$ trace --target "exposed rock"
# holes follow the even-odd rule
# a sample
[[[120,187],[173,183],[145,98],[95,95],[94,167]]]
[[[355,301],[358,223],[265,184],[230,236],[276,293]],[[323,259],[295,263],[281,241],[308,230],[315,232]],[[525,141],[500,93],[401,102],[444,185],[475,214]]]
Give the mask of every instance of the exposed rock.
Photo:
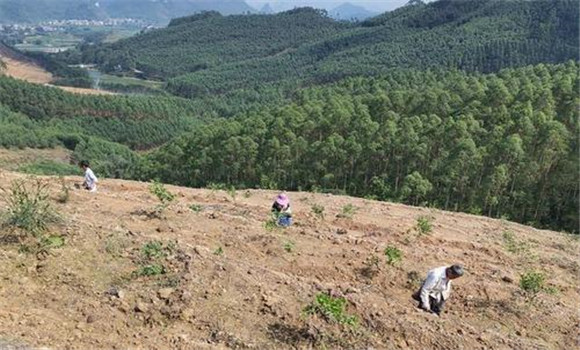
[[[158,295],[160,299],[168,299],[170,296],[174,291],[174,289],[172,288],[163,288],[158,291]]]

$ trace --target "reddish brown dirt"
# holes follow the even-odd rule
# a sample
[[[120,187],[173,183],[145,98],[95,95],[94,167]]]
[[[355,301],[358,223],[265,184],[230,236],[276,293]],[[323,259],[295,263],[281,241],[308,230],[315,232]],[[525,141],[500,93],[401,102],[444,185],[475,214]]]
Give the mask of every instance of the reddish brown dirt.
[[[53,233],[64,235],[67,244],[44,255],[21,253],[6,229],[0,254],[0,341],[57,349],[342,349],[573,349],[578,343],[578,241],[569,235],[477,216],[339,196],[307,193],[290,193],[295,213],[295,225],[289,229],[268,231],[264,226],[274,191],[238,191],[235,202],[227,193],[167,186],[177,197],[159,220],[144,215],[158,204],[144,183],[102,179],[97,195],[75,190],[66,204],[53,202],[64,222],[51,228]],[[456,282],[445,312],[439,317],[419,311],[411,297],[417,282],[407,275],[416,271],[422,278],[430,268],[452,263],[463,263],[468,273]],[[348,312],[360,318],[358,327],[331,325],[319,317],[307,315],[302,311],[320,291],[347,298]],[[175,243],[175,247],[162,261],[168,271],[164,276],[135,277],[143,245],[152,240]],[[557,294],[540,293],[532,300],[523,295],[518,285],[519,275],[531,269],[545,272],[548,286],[558,288]],[[399,266],[387,266],[383,250],[388,245],[398,246],[405,254]],[[529,246],[521,253],[509,253],[502,237],[505,231],[513,231],[517,242]],[[419,237],[415,228],[418,216],[433,217],[433,233]],[[360,208],[352,219],[336,217],[347,203]],[[0,172],[0,185],[4,187],[22,175]],[[317,218],[310,209],[313,204],[324,205],[325,220]],[[374,255],[379,258],[378,268],[365,269],[365,261]],[[61,187],[56,178],[47,178],[55,197]],[[197,213],[188,208],[192,203],[204,207]],[[283,248],[288,241],[294,244],[291,253]],[[66,179],[69,185],[81,180],[72,176]],[[221,246],[223,254],[214,253]]]

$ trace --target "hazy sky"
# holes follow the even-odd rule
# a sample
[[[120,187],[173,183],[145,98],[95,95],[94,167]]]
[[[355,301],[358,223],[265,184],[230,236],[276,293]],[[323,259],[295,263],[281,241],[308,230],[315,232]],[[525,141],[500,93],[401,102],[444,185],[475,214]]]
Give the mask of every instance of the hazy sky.
[[[246,0],[247,3],[257,9],[260,9],[265,3],[270,3],[273,9],[279,11],[293,8],[297,6],[310,6],[329,10],[334,8],[345,2],[349,2],[353,4],[362,6],[370,10],[380,12],[389,11],[406,4],[409,0]]]

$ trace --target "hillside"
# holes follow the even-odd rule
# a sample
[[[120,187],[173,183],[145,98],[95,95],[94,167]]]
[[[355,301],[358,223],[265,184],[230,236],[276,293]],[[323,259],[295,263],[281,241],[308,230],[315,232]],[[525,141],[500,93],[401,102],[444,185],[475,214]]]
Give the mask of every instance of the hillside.
[[[321,39],[337,33],[348,25],[338,23],[331,19],[321,16],[318,10],[310,9],[302,9],[273,15],[223,16],[216,12],[210,12],[173,20],[166,29],[156,30],[109,45],[98,47],[85,47],[80,61],[99,63],[105,71],[115,71],[120,67],[125,70],[138,69],[146,72],[149,76],[166,79],[175,76],[196,71],[200,71],[230,63],[262,58],[277,55],[294,50],[305,43]],[[63,56],[72,55],[66,52]]]
[[[291,192],[297,225],[285,230],[267,230],[264,226],[274,191],[250,191],[238,193],[234,201],[226,192],[168,187],[177,197],[158,220],[145,215],[158,204],[144,183],[102,179],[98,195],[72,190],[67,203],[55,203],[62,184],[55,178],[45,178],[51,191],[50,200],[64,221],[49,228],[51,237],[36,254],[31,238],[17,244],[7,228],[2,231],[1,277],[0,344],[20,344],[51,349],[123,348],[134,347],[151,349],[302,348],[450,349],[467,348],[555,349],[572,348],[576,345],[578,264],[576,257],[578,241],[567,235],[482,217],[339,196]],[[456,281],[446,311],[439,317],[419,311],[411,295],[429,268],[451,263],[464,263],[467,275]],[[358,319],[357,326],[335,324],[318,315],[303,312],[320,292],[347,299],[346,312]],[[545,273],[547,290],[534,297],[526,296],[518,285],[521,275],[533,270]],[[162,274],[146,276],[135,274],[150,260],[165,267]],[[386,263],[385,247],[396,247],[403,252],[402,260],[393,266]],[[433,228],[431,233],[418,235],[417,218],[428,216]],[[4,188],[22,175],[1,171],[0,182]],[[337,217],[349,204],[358,208],[352,217]],[[324,207],[324,220],[311,211],[314,204]],[[68,177],[65,183],[70,186],[81,178]],[[5,209],[6,200],[0,200],[0,208]]]
[[[82,0],[0,0],[0,23],[37,23],[52,20],[65,20],[84,19],[95,20],[109,18],[128,18],[139,19],[160,24],[166,24],[173,18],[204,11],[218,11],[224,14],[241,14],[254,10],[242,0],[222,0],[218,1],[202,0],[166,0],[162,1],[148,0],[102,0],[98,1]]]
[[[471,71],[494,72],[507,67],[514,67],[540,63],[556,63],[578,58],[579,3],[572,0],[552,1],[510,1],[490,0],[462,1],[440,0],[426,4],[410,5],[357,24],[347,25],[333,22],[320,11],[301,9],[274,15],[259,15],[243,17],[200,16],[174,22],[180,24],[109,45],[85,47],[81,52],[66,53],[60,56],[72,63],[97,63],[105,70],[120,69],[130,73],[135,68],[144,71],[146,75],[169,79],[168,91],[181,96],[193,98],[203,95],[257,87],[269,84],[291,90],[299,86],[333,82],[349,76],[374,76],[388,72],[394,68],[457,68]]]

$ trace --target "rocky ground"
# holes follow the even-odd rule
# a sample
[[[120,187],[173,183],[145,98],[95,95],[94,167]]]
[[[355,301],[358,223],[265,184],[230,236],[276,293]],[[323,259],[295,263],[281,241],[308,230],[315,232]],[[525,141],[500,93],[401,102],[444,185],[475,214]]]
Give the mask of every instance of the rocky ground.
[[[570,349],[578,346],[578,240],[575,236],[482,217],[325,194],[290,193],[295,215],[295,226],[284,230],[268,226],[269,208],[275,192],[258,190],[229,192],[166,186],[177,197],[165,210],[159,211],[159,202],[150,192],[147,183],[102,179],[97,195],[71,189],[69,198],[63,204],[62,185],[57,178],[44,177],[51,191],[50,202],[62,219],[50,227],[43,244],[7,227],[1,231],[0,270],[0,349],[16,344],[52,349],[494,349]],[[411,296],[430,268],[453,263],[464,264],[467,274],[455,282],[451,299],[440,317],[420,311]],[[320,313],[306,311],[320,293],[346,300],[345,316],[354,316],[350,325],[337,323]],[[534,270],[546,275],[545,288],[534,296],[519,287],[520,275]],[[403,254],[400,261],[390,266],[384,251],[389,246],[398,248]],[[0,186],[5,188],[24,175],[1,171]],[[432,224],[432,232],[420,233],[419,219]],[[69,177],[64,184],[70,188],[81,178]],[[6,209],[6,197],[0,200],[0,210]]]

